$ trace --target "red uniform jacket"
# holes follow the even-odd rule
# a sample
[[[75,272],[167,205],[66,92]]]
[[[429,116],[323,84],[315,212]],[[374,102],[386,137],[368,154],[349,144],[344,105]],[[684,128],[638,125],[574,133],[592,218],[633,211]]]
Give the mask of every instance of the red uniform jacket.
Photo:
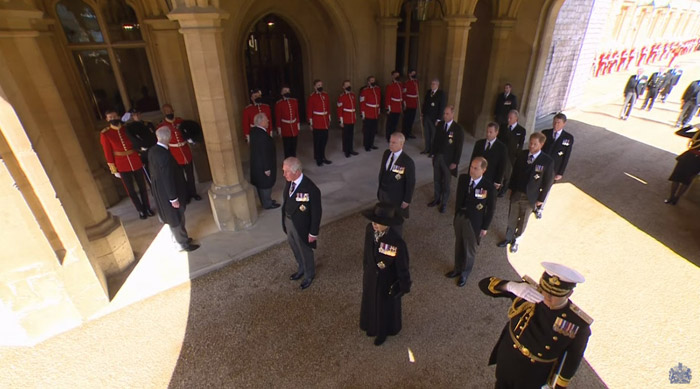
[[[185,165],[192,162],[192,155],[190,147],[179,128],[182,118],[176,117],[172,123],[166,120],[162,121],[157,127],[166,126],[170,128],[171,132],[171,139],[168,146],[171,153],[179,165]]]
[[[102,130],[100,135],[100,139],[108,165],[112,174],[119,172],[130,172],[142,169],[142,163],[139,154],[135,151],[131,142],[126,133],[123,125],[118,129],[108,127]]]
[[[282,137],[294,137],[298,136],[300,128],[300,124],[297,99],[293,98],[284,98],[276,101],[275,108],[276,127],[281,133]]]
[[[386,86],[385,101],[386,106],[389,113],[400,113],[402,110],[403,96],[401,83],[397,82],[393,82]]]
[[[269,134],[272,134],[272,126],[271,128],[272,120],[271,109],[269,105],[265,104],[250,104],[244,108],[243,115],[243,131],[245,136],[248,136],[250,132],[250,128],[254,126],[254,117],[259,113],[266,113],[269,123],[268,127],[266,129]]]
[[[350,92],[344,92],[339,96],[337,104],[337,114],[339,118],[343,124],[354,124],[356,121],[356,105],[355,101],[356,97],[354,93]]]
[[[378,119],[380,111],[381,101],[381,89],[377,86],[372,87],[366,87],[361,90],[359,99],[360,103],[360,107],[362,115],[367,119]]]
[[[417,80],[407,80],[403,85],[404,100],[406,105],[406,109],[417,109],[419,104],[418,97],[419,86]]]
[[[324,92],[319,93],[315,92],[309,96],[307,104],[307,117],[312,120],[311,124],[313,129],[328,129],[330,124],[330,102],[328,94]]]

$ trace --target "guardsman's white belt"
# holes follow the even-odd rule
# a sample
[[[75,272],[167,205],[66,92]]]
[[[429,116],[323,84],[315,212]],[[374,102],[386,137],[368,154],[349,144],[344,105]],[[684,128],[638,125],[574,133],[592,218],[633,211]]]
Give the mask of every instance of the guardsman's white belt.
[[[370,107],[376,108],[379,107],[379,104],[371,104],[367,103],[366,105]]]
[[[415,98],[419,97],[417,96],[419,95],[411,95],[407,94],[406,97]]]
[[[136,152],[133,150],[127,150],[125,151],[115,151],[112,153],[116,156],[127,156],[132,154]]]
[[[355,112],[355,109],[343,108],[343,111],[348,112]]]
[[[324,111],[323,112],[313,111],[313,114],[318,115],[325,115],[328,113]]]
[[[391,100],[394,101],[400,102],[403,100],[395,98],[392,97]]]
[[[182,142],[178,143],[171,143],[170,142],[169,147],[182,147],[188,144],[186,143],[188,142]]]
[[[297,122],[297,119],[296,118],[292,120],[281,119],[281,122],[288,124],[292,124]]]

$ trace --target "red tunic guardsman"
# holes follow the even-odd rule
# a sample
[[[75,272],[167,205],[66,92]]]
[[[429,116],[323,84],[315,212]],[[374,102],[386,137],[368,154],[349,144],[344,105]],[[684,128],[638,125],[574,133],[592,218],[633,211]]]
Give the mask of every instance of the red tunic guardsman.
[[[147,191],[144,179],[142,162],[138,153],[134,149],[132,143],[126,133],[125,128],[122,124],[116,112],[112,111],[107,111],[106,116],[111,125],[102,130],[100,134],[100,140],[110,172],[121,180],[127,193],[131,199],[138,212],[141,219],[154,215],[150,208]],[[140,197],[136,192],[133,184],[135,180],[139,190]]]
[[[377,132],[378,122],[381,106],[381,88],[376,85],[376,80],[374,76],[369,76],[367,79],[367,85],[361,90],[359,99],[361,115],[363,120],[363,146],[367,152],[368,151],[378,148],[374,145],[375,136]]]
[[[314,158],[319,166],[325,163],[330,165],[331,161],[327,160],[325,156],[325,149],[328,139],[328,129],[330,125],[331,118],[330,111],[330,100],[328,94],[323,91],[323,83],[319,80],[314,80],[314,87],[315,91],[309,96],[307,103],[307,116],[313,132],[314,146]]]
[[[197,194],[193,163],[192,153],[189,143],[194,144],[193,140],[185,137],[180,129],[180,125],[183,121],[180,117],[175,117],[173,107],[166,103],[162,108],[165,118],[157,127],[168,127],[171,132],[171,139],[168,145],[169,150],[178,164],[183,170],[187,191],[188,198],[184,202],[189,203],[190,199],[201,200],[201,197]]]
[[[281,135],[283,142],[285,159],[296,155],[297,138],[300,130],[300,120],[299,116],[298,103],[297,99],[290,97],[289,89],[285,87],[281,90],[283,98],[277,101],[275,105],[275,110],[276,128]]]
[[[399,71],[393,71],[391,75],[393,82],[386,86],[385,103],[388,115],[385,130],[385,135],[388,143],[389,142],[391,134],[396,131],[402,110],[403,102],[403,89],[402,85],[399,81]]]
[[[418,97],[419,85],[417,79],[409,79],[404,83],[403,88],[404,96],[403,94],[406,109],[414,109],[418,108]]]
[[[415,138],[412,134],[413,125],[415,121],[416,111],[419,105],[419,85],[417,79],[417,75],[415,70],[409,70],[409,79],[403,83],[403,96],[405,107],[403,123],[403,132],[407,140]]]
[[[355,94],[351,92],[352,88],[349,80],[345,80],[342,85],[344,92],[340,94],[337,103],[337,113],[342,130],[342,149],[347,159],[351,155],[357,155],[353,148],[354,138],[354,125],[356,121],[356,98]]]
[[[249,138],[250,128],[254,126],[254,117],[259,113],[264,113],[267,115],[269,123],[272,123],[271,116],[271,109],[269,105],[262,103],[253,103],[255,104],[250,104],[244,108],[243,115],[243,131],[247,140]],[[272,128],[270,124],[266,129],[271,136],[272,134]]]

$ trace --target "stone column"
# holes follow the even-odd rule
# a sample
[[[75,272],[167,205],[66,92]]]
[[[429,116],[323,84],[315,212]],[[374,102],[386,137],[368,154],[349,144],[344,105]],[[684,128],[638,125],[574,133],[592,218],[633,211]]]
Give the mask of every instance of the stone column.
[[[496,97],[498,93],[502,92],[504,84],[509,81],[508,76],[505,72],[509,51],[508,43],[515,23],[514,19],[499,19],[491,21],[494,26],[488,73],[484,93],[484,103],[482,107],[482,112],[478,115],[475,131],[475,135],[476,139],[485,137],[486,130],[485,127],[487,123],[493,120],[493,115]],[[513,91],[519,99],[518,103],[522,105],[524,97],[522,91],[519,92]]]
[[[198,108],[212,173],[213,184],[209,191],[210,202],[215,221],[219,229],[225,231],[233,231],[251,227],[257,218],[257,211],[253,188],[244,180],[237,138],[231,135],[237,133],[232,111],[230,83],[226,66],[222,35],[221,21],[228,18],[229,14],[213,6],[203,7],[187,7],[179,6],[168,15],[169,19],[178,21],[181,27],[180,32],[183,34]]]
[[[447,30],[446,48],[444,78],[444,82],[441,83],[441,87],[445,90],[447,98],[447,104],[455,106],[455,120],[459,119],[458,118],[463,80],[464,70],[468,40],[468,35],[471,24],[477,19],[472,16],[449,16],[445,18]]]
[[[397,34],[398,24],[401,19],[397,17],[381,17],[377,19],[379,27],[379,42],[380,74],[376,74],[377,80],[383,80],[382,84],[386,84],[390,82],[390,74],[396,64],[396,54]]]

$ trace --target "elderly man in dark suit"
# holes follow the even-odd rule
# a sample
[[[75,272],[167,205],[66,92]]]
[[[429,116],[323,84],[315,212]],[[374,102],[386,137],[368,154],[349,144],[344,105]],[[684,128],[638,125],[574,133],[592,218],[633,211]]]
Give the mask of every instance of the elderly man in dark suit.
[[[542,151],[551,157],[553,160],[554,182],[561,180],[563,176],[573,149],[574,139],[573,135],[564,129],[567,121],[566,115],[562,113],[557,113],[553,119],[553,128],[541,131],[546,138]]]
[[[624,99],[624,103],[620,112],[620,119],[627,120],[635,103],[637,98],[642,94],[646,86],[647,76],[643,76],[644,68],[639,68],[636,75],[630,76],[626,85],[625,86],[623,94]]]
[[[426,92],[422,107],[421,114],[423,124],[424,138],[425,146],[421,154],[427,154],[432,157],[432,150],[433,140],[437,125],[444,111],[446,104],[446,97],[444,91],[439,88],[439,80],[434,78],[431,82],[431,88]]]
[[[508,188],[508,183],[512,172],[512,168],[519,153],[523,148],[526,134],[526,129],[518,123],[519,117],[519,112],[516,110],[511,110],[508,114],[508,122],[505,127],[501,127],[498,134],[498,138],[505,144],[508,151],[508,163],[506,166],[504,173],[504,180],[503,184],[499,190],[499,197],[503,197]]]
[[[486,138],[479,140],[475,143],[471,157],[472,162],[477,157],[484,157],[488,162],[488,168],[484,174],[487,179],[492,182],[497,192],[501,187],[504,180],[504,173],[507,165],[509,164],[508,159],[508,151],[505,145],[497,138],[499,131],[499,125],[493,121],[487,124]]]
[[[183,172],[168,149],[168,145],[171,139],[171,132],[168,127],[164,126],[156,129],[157,144],[149,149],[148,153],[149,169],[151,177],[151,187],[161,221],[168,224],[175,240],[180,246],[182,251],[193,251],[201,246],[192,243],[185,228],[185,210],[187,195],[187,189]]]
[[[447,273],[446,277],[451,278],[458,277],[457,286],[463,287],[474,265],[476,249],[481,239],[486,235],[495,210],[496,198],[496,191],[492,182],[483,174],[488,170],[489,162],[483,157],[477,156],[471,162],[469,174],[461,174],[459,178],[456,196],[454,225],[455,233],[455,262],[453,270]]]
[[[380,166],[378,180],[379,184],[377,194],[379,202],[390,205],[396,208],[397,213],[402,215],[403,218],[409,218],[409,206],[411,202],[415,186],[415,163],[406,153],[403,149],[405,141],[405,136],[400,132],[395,132],[390,138],[389,149],[385,151]],[[401,237],[402,234],[402,225],[398,225],[394,228]]]
[[[496,102],[494,113],[494,120],[501,125],[507,122],[507,116],[510,111],[518,109],[518,104],[517,97],[512,93],[512,86],[510,83],[506,83],[504,87],[504,92],[498,95]]]
[[[269,125],[269,120],[265,113],[257,113],[254,118],[254,126],[250,128],[250,178],[251,182],[257,189],[261,204],[264,209],[271,209],[278,208],[280,205],[275,201],[271,197],[272,188],[276,180],[276,153],[274,141],[266,129]]]
[[[535,208],[543,204],[552,185],[554,176],[552,158],[541,151],[546,139],[542,133],[534,133],[530,136],[528,150],[523,150],[519,155],[514,166],[509,185],[511,191],[508,221],[505,240],[498,243],[498,247],[505,247],[510,244],[510,253],[517,252],[520,238],[524,232],[530,215]]]
[[[294,157],[289,157],[283,161],[283,173],[287,182],[283,194],[282,217],[282,228],[287,235],[288,241],[293,252],[298,265],[297,271],[289,277],[292,281],[304,277],[301,287],[302,291],[310,286],[315,276],[315,266],[313,250],[317,245],[317,238],[319,234],[322,211],[320,190],[311,180],[303,174],[301,161]]]
[[[450,187],[451,175],[457,177],[457,170],[463,148],[464,138],[464,132],[462,128],[454,119],[454,106],[451,105],[444,109],[443,120],[437,127],[433,145],[434,194],[434,198],[428,205],[428,207],[438,206],[439,213],[444,213],[446,208],[450,192]]]

